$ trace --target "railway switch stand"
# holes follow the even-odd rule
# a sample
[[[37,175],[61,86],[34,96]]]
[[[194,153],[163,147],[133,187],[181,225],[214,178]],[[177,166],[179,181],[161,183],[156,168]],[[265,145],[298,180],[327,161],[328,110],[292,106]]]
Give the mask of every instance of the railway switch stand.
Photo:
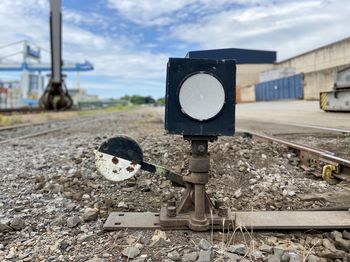
[[[159,212],[111,212],[104,225],[104,230],[117,230],[125,228],[134,229],[190,229],[196,231],[205,231],[210,229],[227,230],[243,227],[247,229],[315,229],[350,228],[350,211],[232,211],[227,208],[222,201],[212,202],[206,193],[205,188],[209,180],[210,162],[210,156],[208,150],[208,143],[217,141],[218,136],[233,136],[235,132],[235,89],[236,65],[234,60],[220,60],[177,58],[170,58],[167,67],[165,118],[165,128],[168,134],[182,135],[184,139],[190,142],[191,148],[189,163],[189,171],[187,175],[181,175],[162,167],[143,161],[143,153],[141,148],[135,140],[126,136],[116,136],[105,141],[95,152],[95,157],[97,170],[107,179],[115,182],[124,180],[136,175],[138,171],[142,169],[166,178],[179,186],[185,187],[184,193],[179,201],[172,199],[162,206]]]

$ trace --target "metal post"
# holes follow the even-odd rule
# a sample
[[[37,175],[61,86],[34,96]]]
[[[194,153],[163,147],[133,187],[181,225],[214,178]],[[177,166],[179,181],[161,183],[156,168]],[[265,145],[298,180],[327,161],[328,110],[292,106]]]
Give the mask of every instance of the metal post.
[[[205,193],[205,185],[208,181],[209,164],[208,149],[208,140],[191,140],[191,154],[190,165],[189,169],[191,173],[190,177],[194,186],[194,213],[191,215],[190,220],[189,227],[194,230],[198,231],[207,230],[209,225],[209,221],[206,215],[205,200],[206,202]]]
[[[201,221],[205,219],[206,218],[205,215],[205,190],[204,185],[195,184],[195,213],[194,217],[197,221]]]

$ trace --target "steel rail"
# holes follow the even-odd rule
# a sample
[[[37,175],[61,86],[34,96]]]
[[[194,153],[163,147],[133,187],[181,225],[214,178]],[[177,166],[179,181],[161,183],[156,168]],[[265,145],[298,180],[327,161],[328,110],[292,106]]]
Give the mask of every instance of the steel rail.
[[[240,130],[238,131],[246,135],[246,136],[255,137],[265,140],[282,144],[293,150],[297,152],[302,166],[305,170],[312,171],[320,171],[314,169],[319,169],[322,171],[314,174],[317,176],[321,176],[327,181],[331,182],[334,177],[343,180],[350,182],[350,161],[339,157],[334,153],[325,150],[303,145],[286,140],[285,139],[260,133],[258,133],[246,130]],[[325,172],[325,167],[328,169]],[[330,167],[331,171],[328,171]]]
[[[69,124],[64,124],[63,126],[56,128],[48,129],[43,131],[37,132],[30,134],[16,137],[7,139],[5,140],[0,140],[0,144],[3,144],[14,141],[19,140],[36,137],[39,136],[45,135],[51,133],[57,132],[68,128],[71,127]],[[102,120],[109,119],[109,117],[105,118],[89,119],[84,119],[76,121],[74,124],[81,123],[97,121]],[[48,121],[50,122],[43,123],[41,124],[51,123],[49,124],[55,123],[59,123],[61,122]],[[69,121],[71,120],[64,120],[64,122]],[[33,125],[34,126],[37,124]]]
[[[10,109],[11,108],[5,109],[0,109],[0,113],[4,115],[10,115],[14,113],[23,114],[33,114],[45,112],[53,112],[48,110],[37,108],[30,108],[22,107],[24,108],[20,108]],[[75,112],[80,110],[78,109],[70,109],[68,110],[63,111],[65,112]]]
[[[69,121],[73,121],[76,119],[84,119],[89,117],[91,116],[83,116],[79,117],[75,117],[61,120],[51,120],[39,122],[29,123],[24,123],[15,125],[5,126],[0,126],[0,132],[2,131],[6,131],[19,128],[36,126],[41,125],[49,124],[64,123]],[[67,110],[63,112],[74,112],[79,110]],[[47,111],[43,110],[46,112],[49,112]],[[31,113],[30,111],[27,112]],[[1,114],[1,109],[0,112]],[[36,112],[31,112],[34,113]]]
[[[346,133],[350,134],[350,130],[346,129],[336,128],[331,127],[327,127],[316,125],[307,124],[290,122],[278,121],[271,121],[271,123],[290,126],[303,127],[308,128],[321,130],[325,131],[329,131],[342,133]]]
[[[65,127],[56,128],[43,131],[21,136],[8,139],[0,141],[0,144],[3,144],[14,141],[19,140],[30,138],[36,137],[38,136],[45,135],[51,133],[60,131],[66,128],[67,128],[67,126],[63,126]]]
[[[0,113],[6,115],[8,115],[14,113],[19,113],[23,114],[30,113],[37,113],[44,112],[45,110],[37,108],[27,108],[23,107],[25,108],[12,108],[0,109]]]
[[[3,131],[5,131],[19,128],[35,126],[40,125],[46,124],[50,124],[51,121],[47,121],[45,122],[29,123],[25,123],[16,125],[6,126],[0,127],[0,132]]]

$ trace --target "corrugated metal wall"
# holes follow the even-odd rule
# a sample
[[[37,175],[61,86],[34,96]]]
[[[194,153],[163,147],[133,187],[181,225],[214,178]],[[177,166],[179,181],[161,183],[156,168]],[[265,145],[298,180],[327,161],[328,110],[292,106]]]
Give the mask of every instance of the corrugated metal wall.
[[[255,85],[255,89],[256,101],[269,101],[273,100],[292,99],[303,99],[303,74],[299,74],[291,76],[282,78],[270,81],[259,83]]]

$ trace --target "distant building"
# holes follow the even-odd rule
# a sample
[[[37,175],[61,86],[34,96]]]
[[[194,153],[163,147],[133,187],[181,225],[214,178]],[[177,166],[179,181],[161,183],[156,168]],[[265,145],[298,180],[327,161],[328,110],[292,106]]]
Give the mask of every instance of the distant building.
[[[276,61],[276,57],[277,55],[276,51],[254,50],[234,48],[229,48],[225,49],[215,49],[211,50],[191,51],[187,53],[186,57],[189,58],[220,59],[232,59],[236,60],[237,66],[236,91],[236,101],[238,102],[242,100],[255,100],[254,88],[251,87],[259,81],[259,74],[263,71],[273,68]]]
[[[19,81],[1,81],[0,79],[0,109],[15,108],[22,106],[21,92],[20,83]]]
[[[320,47],[276,63],[275,68],[281,68],[285,67],[292,68],[298,73],[302,73],[304,77],[303,89],[304,99],[319,99],[319,93],[322,91],[328,91],[332,90],[335,77],[335,73],[339,70],[349,66],[350,64],[350,37],[349,37],[342,40],[332,43]]]
[[[68,93],[69,93],[73,100],[74,105],[78,105],[80,101],[81,102],[86,102],[95,101],[99,99],[97,95],[91,95],[87,94],[86,90],[82,88],[75,88],[73,89],[68,89]]]

